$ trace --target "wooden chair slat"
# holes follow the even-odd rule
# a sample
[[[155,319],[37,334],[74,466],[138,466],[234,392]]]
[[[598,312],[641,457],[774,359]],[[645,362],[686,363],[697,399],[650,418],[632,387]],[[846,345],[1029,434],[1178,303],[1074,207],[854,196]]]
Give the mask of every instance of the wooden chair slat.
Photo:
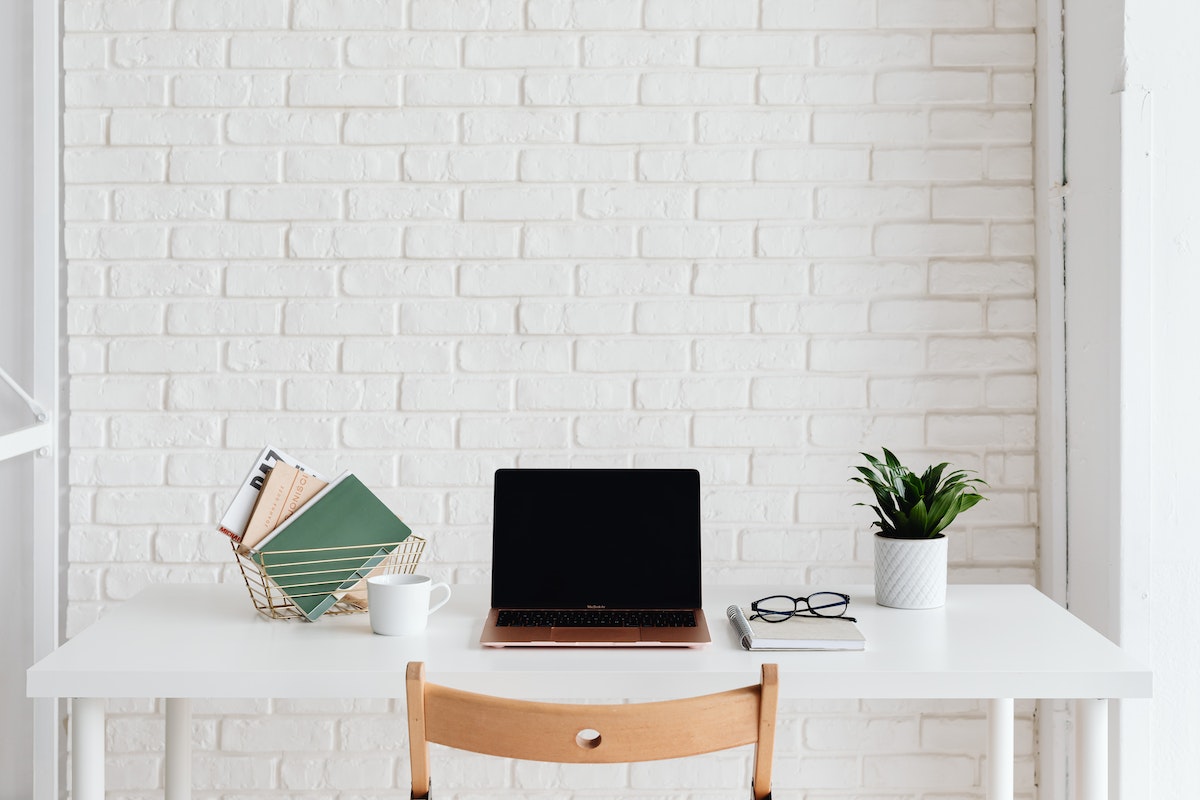
[[[698,755],[755,744],[754,800],[763,800],[770,794],[778,684],[777,665],[763,665],[761,683],[704,696],[635,704],[598,705],[533,702],[467,692],[426,682],[423,663],[414,662],[408,667],[407,689],[414,798],[427,797],[430,781],[428,742],[492,756],[562,763],[630,763]]]

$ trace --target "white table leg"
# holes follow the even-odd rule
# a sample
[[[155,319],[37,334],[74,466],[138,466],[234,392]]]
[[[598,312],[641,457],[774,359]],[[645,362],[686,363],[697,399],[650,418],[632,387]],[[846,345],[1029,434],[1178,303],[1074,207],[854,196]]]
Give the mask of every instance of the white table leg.
[[[71,708],[71,765],[71,800],[104,800],[105,737],[104,730],[105,701],[101,698],[73,698]]]
[[[1076,773],[1076,800],[1108,800],[1108,699],[1082,699],[1076,701],[1076,723],[1075,727],[1076,749],[1075,769]]]
[[[166,731],[165,736],[165,800],[189,800],[191,793],[191,700],[181,698],[168,698],[165,702]]]
[[[1014,800],[1014,701],[1010,698],[990,699],[988,709],[988,778],[985,786],[988,800]]]

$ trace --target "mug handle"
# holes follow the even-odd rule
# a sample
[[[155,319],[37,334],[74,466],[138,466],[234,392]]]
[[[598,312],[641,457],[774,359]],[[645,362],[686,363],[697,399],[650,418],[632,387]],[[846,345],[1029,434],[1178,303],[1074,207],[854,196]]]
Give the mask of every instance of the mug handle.
[[[428,612],[430,615],[446,604],[450,598],[451,590],[448,584],[444,583],[437,583],[432,586],[430,590],[431,595],[435,591],[441,588],[446,590],[446,596],[441,601],[436,604],[431,606]]]

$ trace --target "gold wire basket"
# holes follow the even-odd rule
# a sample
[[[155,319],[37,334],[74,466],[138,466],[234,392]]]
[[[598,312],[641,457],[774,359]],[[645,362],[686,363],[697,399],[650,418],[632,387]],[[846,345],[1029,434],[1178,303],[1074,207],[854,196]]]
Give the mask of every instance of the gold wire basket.
[[[275,551],[275,555],[288,555],[287,592],[281,589],[265,560],[256,560],[250,551],[231,543],[248,591],[257,611],[268,619],[309,619],[292,598],[311,598],[330,595],[331,574],[344,574],[346,561],[363,562],[362,554],[353,552],[356,548],[322,548]],[[378,546],[389,551],[370,571],[368,577],[387,574],[413,574],[422,556],[426,540],[414,534],[402,541]],[[324,613],[333,615],[359,613],[368,610],[366,581],[364,577],[348,589],[337,588],[338,600]],[[299,591],[311,587],[316,591]],[[297,576],[309,579],[297,581]]]

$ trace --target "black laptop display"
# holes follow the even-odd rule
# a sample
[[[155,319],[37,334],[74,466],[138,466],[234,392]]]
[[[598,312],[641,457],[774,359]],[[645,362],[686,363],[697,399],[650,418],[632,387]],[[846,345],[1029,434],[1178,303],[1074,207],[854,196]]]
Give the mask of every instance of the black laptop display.
[[[689,469],[504,469],[496,471],[493,528],[492,608],[482,641],[491,645],[548,644],[617,645],[639,644],[693,646],[710,641],[701,607],[700,488],[698,471]],[[544,616],[501,612],[557,612]]]

